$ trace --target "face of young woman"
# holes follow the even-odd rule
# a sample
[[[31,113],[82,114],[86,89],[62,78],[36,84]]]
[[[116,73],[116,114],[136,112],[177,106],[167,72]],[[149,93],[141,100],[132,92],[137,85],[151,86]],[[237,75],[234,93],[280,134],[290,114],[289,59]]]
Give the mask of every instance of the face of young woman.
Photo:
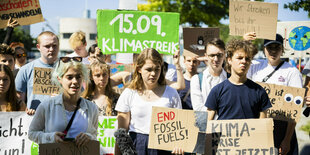
[[[264,51],[269,63],[271,64],[275,64],[280,62],[281,60],[280,58],[282,54],[282,45],[278,44],[271,44],[267,45],[264,49]]]
[[[238,49],[240,50],[235,51],[232,57],[233,58],[228,58],[228,61],[231,66],[232,75],[234,73],[235,73],[242,76],[246,75],[251,63],[251,58],[246,53],[243,49]]]
[[[10,84],[10,77],[8,75],[7,76],[5,72],[0,72],[0,94],[4,94],[9,90]]]
[[[139,69],[139,73],[141,74],[144,84],[148,86],[152,86],[157,85],[158,80],[160,76],[161,68],[160,64],[156,64],[152,61],[148,59],[147,59],[141,69]]]
[[[65,93],[69,95],[76,95],[80,93],[82,85],[82,78],[81,71],[80,71],[77,69],[73,68],[69,68],[68,70],[59,81],[61,84],[63,88],[64,92]]]
[[[92,78],[96,86],[96,87],[101,88],[105,88],[108,83],[108,79],[109,77],[108,73],[104,72],[105,71],[98,69],[100,68],[95,68],[93,72],[92,73]]]

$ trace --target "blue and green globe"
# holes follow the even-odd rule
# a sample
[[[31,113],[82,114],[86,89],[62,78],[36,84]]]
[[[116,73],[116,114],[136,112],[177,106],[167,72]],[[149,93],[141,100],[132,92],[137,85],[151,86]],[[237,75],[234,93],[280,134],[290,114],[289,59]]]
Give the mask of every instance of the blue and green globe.
[[[289,44],[293,49],[298,51],[302,51],[306,50],[310,48],[310,40],[309,42],[310,34],[310,28],[306,26],[301,26],[294,28],[289,34],[289,40],[288,38]]]

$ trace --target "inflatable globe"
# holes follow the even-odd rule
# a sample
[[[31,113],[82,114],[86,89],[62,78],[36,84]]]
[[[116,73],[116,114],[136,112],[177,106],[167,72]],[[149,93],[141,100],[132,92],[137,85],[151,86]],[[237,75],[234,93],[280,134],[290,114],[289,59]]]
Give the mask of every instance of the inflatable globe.
[[[297,51],[303,51],[309,49],[310,45],[309,39],[310,37],[310,28],[306,26],[301,26],[294,28],[289,34],[289,39],[288,39],[290,47]]]

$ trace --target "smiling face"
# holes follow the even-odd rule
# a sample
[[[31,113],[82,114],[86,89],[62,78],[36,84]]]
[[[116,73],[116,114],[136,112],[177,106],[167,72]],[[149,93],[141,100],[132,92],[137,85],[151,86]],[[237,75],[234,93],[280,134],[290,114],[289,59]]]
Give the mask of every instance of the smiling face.
[[[281,60],[280,58],[283,52],[283,48],[281,44],[279,44],[273,43],[268,45],[264,48],[264,52],[268,60],[269,64],[273,65],[274,66],[278,65],[278,62],[279,64]]]
[[[108,83],[109,78],[109,74],[104,70],[100,70],[99,66],[98,68],[97,66],[92,72],[92,79],[94,82],[96,86],[97,87],[101,89],[105,89]]]
[[[149,87],[156,86],[158,84],[158,80],[160,76],[161,69],[161,65],[160,64],[156,64],[152,61],[149,59],[148,58],[145,62],[145,64],[137,71],[140,73],[145,86]]]
[[[80,70],[70,67],[67,72],[63,75],[63,77],[59,79],[59,81],[64,91],[64,93],[70,96],[76,95],[80,95],[79,94],[81,90],[82,82],[82,74]]]
[[[11,81],[10,83],[10,77],[3,71],[1,71],[0,74],[0,93],[1,95],[5,95],[9,89]]]
[[[251,59],[253,59],[242,49],[240,49],[235,51],[232,57],[227,59],[229,64],[230,64],[231,68],[231,72],[232,74],[236,74],[240,76],[246,76],[246,75],[251,63]]]
[[[213,45],[208,45],[206,51],[205,55],[206,55],[208,62],[207,60],[208,66],[208,67],[212,68],[214,70],[222,69],[222,67],[225,57],[224,50],[217,47]]]

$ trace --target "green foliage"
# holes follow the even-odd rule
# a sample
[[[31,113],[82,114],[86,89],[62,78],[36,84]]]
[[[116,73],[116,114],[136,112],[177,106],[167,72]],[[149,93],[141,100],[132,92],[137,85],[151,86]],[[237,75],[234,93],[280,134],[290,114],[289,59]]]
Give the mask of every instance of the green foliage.
[[[306,132],[309,133],[310,133],[310,122],[309,122],[305,125],[301,126],[300,130],[301,128],[301,130]]]
[[[308,12],[308,16],[310,19],[310,1],[308,0],[297,0],[294,2],[289,2],[288,4],[284,4],[284,8],[287,8],[291,10],[292,11],[299,11],[299,9],[303,9],[303,10]]]
[[[15,27],[13,31],[13,34],[12,34],[10,42],[20,42],[24,44],[26,50],[29,51],[30,51],[32,47],[34,47],[33,39],[30,34],[25,33],[21,28],[22,27]],[[4,29],[0,29],[0,43],[4,43],[3,42],[6,35],[6,30]]]

